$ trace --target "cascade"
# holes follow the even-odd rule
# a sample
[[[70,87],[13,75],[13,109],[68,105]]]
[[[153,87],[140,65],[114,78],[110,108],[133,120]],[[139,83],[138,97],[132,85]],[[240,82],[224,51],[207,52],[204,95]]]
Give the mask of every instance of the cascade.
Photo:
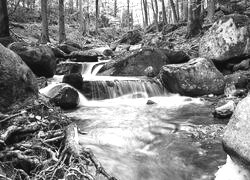
[[[95,79],[85,80],[84,81],[84,86],[82,92],[87,98],[95,100],[106,99],[110,99],[119,97],[134,98],[146,98],[155,96],[159,96],[166,95],[166,92],[164,88],[158,80],[148,79],[133,78],[117,77],[106,77],[106,79],[101,79],[104,77],[96,77]],[[89,87],[89,90],[88,88],[84,87]]]

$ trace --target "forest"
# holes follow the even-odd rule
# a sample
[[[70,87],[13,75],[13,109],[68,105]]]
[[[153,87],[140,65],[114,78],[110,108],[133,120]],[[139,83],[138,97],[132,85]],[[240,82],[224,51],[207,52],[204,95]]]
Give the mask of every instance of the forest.
[[[250,0],[7,0],[0,0],[0,179],[28,180],[33,179],[44,180],[51,179],[126,180],[243,180],[250,179],[249,165],[250,161],[250,110]]]

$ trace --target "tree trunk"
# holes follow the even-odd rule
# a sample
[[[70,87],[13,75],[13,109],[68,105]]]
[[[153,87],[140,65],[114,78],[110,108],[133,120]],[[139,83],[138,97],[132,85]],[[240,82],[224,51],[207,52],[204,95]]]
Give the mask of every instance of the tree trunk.
[[[141,7],[142,17],[143,23],[143,27],[146,28],[145,22],[145,18],[143,4],[143,0],[141,0]]]
[[[172,1],[174,0],[169,0],[171,7],[173,15],[173,19],[174,23],[177,23],[177,18],[178,20],[177,15],[174,2]]]
[[[176,4],[175,8],[176,6],[176,10],[177,22],[178,22],[180,18],[179,11],[179,0],[176,0]]]
[[[156,31],[159,32],[159,28],[157,16],[156,11],[155,9],[153,0],[151,0],[151,3],[154,17],[154,22],[156,27]]]
[[[41,8],[42,24],[42,28],[41,39],[41,43],[47,44],[45,43],[50,42],[49,37],[48,23],[48,19],[47,12],[48,14],[47,7],[47,0],[41,0]]]
[[[69,14],[73,14],[74,10],[74,1],[73,0],[69,0]]]
[[[213,19],[215,12],[215,5],[214,0],[208,0],[208,18],[210,23],[213,23]]]
[[[114,3],[114,17],[117,17],[117,0],[115,0]]]
[[[95,5],[96,11],[96,28],[95,26],[96,29],[96,33],[98,31],[98,27],[99,15],[99,0],[94,1],[96,2],[96,7]]]
[[[130,30],[130,0],[127,0],[127,17],[128,27]]]
[[[188,20],[188,0],[183,0],[183,19],[186,23]]]
[[[86,30],[85,21],[83,14],[82,1],[83,0],[79,0],[79,9],[80,15],[79,19],[80,27],[80,32],[83,36],[84,35],[86,34]]]
[[[162,9],[163,23],[166,24],[167,24],[167,18],[166,11],[165,4],[164,0],[162,0]]]
[[[155,1],[155,10],[157,21],[158,23],[159,15],[158,6],[158,2],[157,1],[159,0],[155,0],[154,3]]]
[[[145,26],[148,26],[148,21],[149,23],[148,18],[148,7],[147,0],[143,0],[144,11],[145,19]]]
[[[9,21],[8,17],[7,4],[7,0],[1,0],[0,3],[0,37],[8,37],[10,36],[9,29]]]
[[[65,19],[64,12],[64,0],[59,0],[59,43],[61,43],[65,41],[66,40],[65,27],[65,22],[64,17]]]
[[[200,15],[201,11],[201,0],[190,0],[189,7],[189,18],[187,27],[187,31],[186,38],[190,38],[195,36],[201,32],[202,27]]]

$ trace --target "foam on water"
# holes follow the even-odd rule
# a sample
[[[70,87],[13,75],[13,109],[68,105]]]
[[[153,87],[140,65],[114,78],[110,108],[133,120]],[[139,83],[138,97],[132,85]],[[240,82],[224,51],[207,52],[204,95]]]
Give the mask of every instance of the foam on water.
[[[229,155],[227,155],[227,160],[225,165],[221,166],[217,173],[215,174],[216,176],[215,180],[250,180],[250,171],[245,168],[242,166],[233,162]]]

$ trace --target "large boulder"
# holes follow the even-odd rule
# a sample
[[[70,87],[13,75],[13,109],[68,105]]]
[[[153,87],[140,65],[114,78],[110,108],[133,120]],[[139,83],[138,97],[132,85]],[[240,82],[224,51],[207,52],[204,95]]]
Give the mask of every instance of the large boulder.
[[[144,71],[147,67],[151,66],[154,70],[156,74],[158,74],[162,66],[168,63],[168,59],[167,57],[161,50],[157,49],[150,48],[146,48],[144,49],[135,51],[131,56],[131,54],[122,58],[118,57],[118,59],[110,61],[103,66],[100,70],[98,74],[99,75],[123,76],[142,76],[144,75]]]
[[[20,100],[20,101],[24,100],[28,97],[32,96],[37,95],[38,91],[37,82],[35,76],[29,68],[16,53],[6,48],[2,45],[0,43],[0,112],[4,112],[8,110],[8,107]]]
[[[65,83],[66,83],[77,89],[82,89],[83,85],[83,78],[81,74],[82,73],[70,73],[72,74],[68,74],[64,75],[62,82]]]
[[[56,68],[56,63],[57,65],[56,59],[52,50],[50,46],[45,45],[35,46],[31,46],[27,44],[16,42],[13,43],[9,45],[9,49],[10,49],[17,53],[22,59],[30,68],[37,76],[44,76],[48,78],[53,76],[55,74]]]
[[[235,12],[242,14],[246,14],[247,8],[248,6],[249,8],[250,3],[249,1],[243,0],[236,0],[238,1],[232,0],[218,0],[217,3],[218,3],[217,5],[221,11],[222,10],[225,14],[231,14]]]
[[[63,75],[73,73],[81,73],[83,69],[83,65],[82,63],[72,62],[62,62],[58,64],[56,70],[56,75]]]
[[[40,90],[40,92],[50,98],[50,102],[62,108],[63,109],[71,109],[76,108],[79,103],[80,99],[79,100],[79,95],[76,89],[64,83],[59,83],[61,84],[52,85]]]
[[[127,44],[134,45],[138,43],[142,40],[142,32],[141,34],[140,30],[131,30],[124,34],[118,42],[121,43],[125,43]]]
[[[171,64],[176,64],[188,62],[190,59],[190,57],[183,51],[175,51],[168,49],[161,49],[161,50],[168,58],[168,63]]]
[[[233,160],[240,161],[248,165],[250,165],[250,132],[249,134],[250,128],[250,96],[248,96],[239,102],[228,124],[224,133],[223,140],[223,146],[225,151],[230,155]]]
[[[225,79],[225,83],[229,85],[233,85],[237,88],[244,89],[248,88],[249,84],[250,76],[250,72],[248,71],[238,71],[232,74],[226,75],[224,79]]]
[[[102,56],[96,51],[92,50],[87,50],[85,51],[74,51],[70,53],[69,57],[72,61],[77,62],[98,62],[98,57]]]
[[[164,86],[171,92],[176,93],[180,93],[181,95],[196,96],[211,94],[215,94],[217,95],[223,93],[225,84],[223,75],[217,70],[212,61],[204,58],[197,58],[189,61],[189,62],[181,64],[176,64],[166,65],[162,67],[159,77]]]
[[[199,53],[200,57],[202,57],[214,60],[216,62],[223,62],[231,59],[238,58],[243,58],[250,55],[250,20],[247,16],[243,15],[235,14],[225,16],[213,24],[213,25],[205,34],[200,41],[199,49]]]

